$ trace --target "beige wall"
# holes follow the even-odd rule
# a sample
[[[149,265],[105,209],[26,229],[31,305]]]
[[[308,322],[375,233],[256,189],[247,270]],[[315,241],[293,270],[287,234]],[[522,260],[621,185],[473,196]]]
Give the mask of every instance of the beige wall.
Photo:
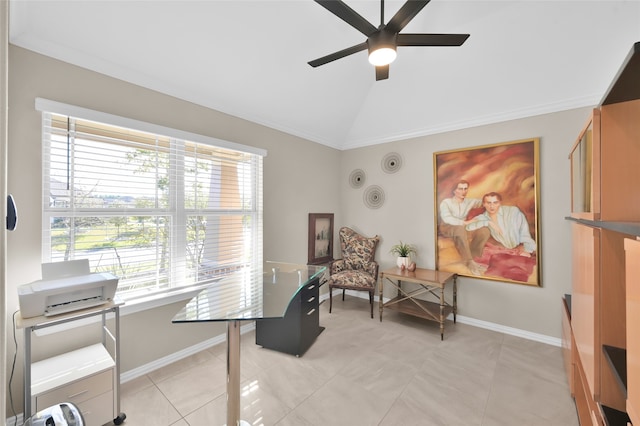
[[[431,268],[435,266],[433,152],[540,137],[540,220],[542,264],[542,287],[536,287],[463,277],[459,278],[458,307],[462,316],[557,338],[561,336],[561,296],[571,291],[570,226],[563,218],[569,214],[570,202],[568,153],[580,130],[586,121],[591,108],[583,108],[569,111],[517,120],[343,152],[341,174],[342,196],[341,205],[344,223],[358,228],[370,235],[378,234],[382,237],[377,258],[382,268],[394,266],[394,258],[389,252],[390,247],[400,240],[416,245],[418,249],[417,265]],[[380,209],[369,210],[362,201],[363,189],[353,190],[346,183],[352,170],[362,168],[367,174],[366,185],[379,185],[385,192],[385,203]],[[388,152],[398,152],[403,158],[403,167],[395,174],[387,174],[381,168],[381,160]]]
[[[7,236],[7,341],[12,342],[10,316],[18,307],[16,287],[40,278],[41,249],[41,114],[35,110],[35,98],[40,97],[208,136],[266,149],[268,153],[264,161],[264,247],[265,259],[302,263],[307,262],[307,239],[308,213],[332,212],[340,220],[339,188],[337,168],[340,160],[339,151],[152,91],[39,55],[15,46],[9,46],[9,123],[8,188],[16,199],[20,215],[18,229]],[[173,325],[170,320],[182,305],[174,304],[152,310],[123,316],[121,326],[122,372],[128,371],[225,332],[224,324],[194,325]],[[63,336],[41,338],[39,347],[55,348],[78,344],[86,337]],[[19,357],[13,388],[16,411],[22,412],[22,369]],[[44,351],[34,347],[35,356],[44,356]],[[13,344],[8,349],[10,362],[13,354]],[[21,349],[22,341],[20,331],[18,337]]]
[[[589,112],[586,108],[342,152],[36,54],[11,45],[9,53],[9,190],[16,198],[20,214],[19,229],[8,235],[7,292],[8,296],[7,337],[12,342],[10,316],[17,307],[16,286],[40,278],[41,247],[41,150],[40,115],[34,108],[34,98],[40,97],[266,149],[265,168],[265,219],[264,244],[265,258],[293,262],[307,262],[307,213],[335,213],[335,229],[347,224],[369,235],[378,234],[383,238],[376,258],[383,268],[393,266],[394,259],[389,253],[390,246],[401,240],[418,245],[418,266],[434,267],[433,152],[533,137],[540,137],[541,173],[541,215],[543,282],[542,288],[465,278],[460,278],[459,315],[556,338],[560,337],[560,296],[570,290],[570,247],[569,224],[564,220],[569,208],[569,168],[567,153]],[[224,325],[171,325],[171,318],[181,305],[172,305],[124,316],[122,320],[122,371],[126,372],[223,333]],[[363,189],[352,189],[348,183],[349,175],[354,168],[362,168],[367,174],[365,186],[376,183],[386,191],[386,202],[379,210],[367,209],[362,200]],[[405,163],[397,174],[385,174],[380,167],[381,157],[390,152],[399,152]],[[17,411],[22,412],[21,366],[20,362],[13,388]],[[48,345],[63,347],[78,339],[65,335],[56,342],[51,336],[42,340]],[[44,356],[44,350],[37,350],[37,356]]]
[[[6,167],[7,159],[8,113],[8,20],[9,11],[7,1],[0,3],[0,38],[0,201],[6,198],[6,186],[7,180]],[[6,240],[5,236],[7,232],[4,226],[0,226],[0,330],[6,330],[5,321],[7,317],[7,308],[6,299],[7,291],[5,275],[6,267]],[[8,339],[2,338],[0,342],[0,383],[6,383],[7,379],[7,356],[6,351]],[[6,399],[0,399],[0,413],[6,412]],[[0,217],[6,217],[6,209],[4,201],[0,210]]]

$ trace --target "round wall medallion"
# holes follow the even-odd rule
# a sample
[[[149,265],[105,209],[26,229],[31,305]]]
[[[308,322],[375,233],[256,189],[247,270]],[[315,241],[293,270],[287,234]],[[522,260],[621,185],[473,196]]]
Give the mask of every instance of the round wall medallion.
[[[367,187],[364,193],[363,199],[366,206],[372,209],[376,209],[380,207],[384,204],[385,196],[384,192],[382,188],[376,185],[372,185]]]
[[[359,188],[363,186],[366,178],[366,176],[365,172],[361,169],[356,169],[351,172],[351,173],[349,177],[349,182],[352,188]]]
[[[382,160],[382,168],[384,172],[389,173],[394,173],[398,171],[402,166],[402,157],[397,153],[393,152],[385,155]]]

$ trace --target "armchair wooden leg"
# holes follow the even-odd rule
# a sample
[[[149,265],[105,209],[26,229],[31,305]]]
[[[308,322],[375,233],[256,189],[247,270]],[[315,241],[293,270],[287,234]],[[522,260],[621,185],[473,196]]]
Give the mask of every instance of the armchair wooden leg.
[[[374,318],[373,313],[373,292],[369,292],[370,307],[371,311],[371,316],[372,320]]]
[[[345,293],[346,289],[343,289],[342,299],[344,302],[345,298]]]
[[[329,291],[330,303],[330,307],[329,312],[330,314],[332,310],[332,289],[330,286]]]

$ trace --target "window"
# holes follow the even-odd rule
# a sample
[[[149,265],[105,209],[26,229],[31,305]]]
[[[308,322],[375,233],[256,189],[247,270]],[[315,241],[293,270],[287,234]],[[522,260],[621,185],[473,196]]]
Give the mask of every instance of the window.
[[[210,283],[232,273],[262,267],[262,151],[257,149],[45,100],[39,99],[36,104],[43,118],[43,263],[88,258],[93,272],[110,272],[119,277],[118,295],[125,300],[164,294],[172,291]]]

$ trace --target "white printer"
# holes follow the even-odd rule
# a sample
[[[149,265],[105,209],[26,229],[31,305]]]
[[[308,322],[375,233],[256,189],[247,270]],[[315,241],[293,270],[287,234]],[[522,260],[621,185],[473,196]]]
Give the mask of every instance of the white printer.
[[[22,318],[28,318],[42,315],[49,316],[60,314],[103,304],[113,300],[117,287],[119,278],[110,273],[91,273],[88,259],[77,260],[42,264],[42,279],[18,287],[19,304]]]

